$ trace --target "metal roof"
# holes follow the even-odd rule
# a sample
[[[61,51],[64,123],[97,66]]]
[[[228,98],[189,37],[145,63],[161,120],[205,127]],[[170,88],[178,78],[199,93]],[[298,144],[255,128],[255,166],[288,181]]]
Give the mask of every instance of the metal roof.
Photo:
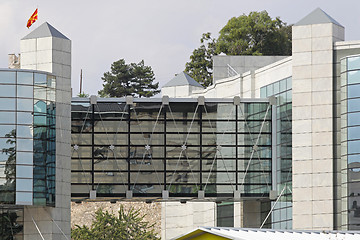
[[[320,8],[316,8],[316,9],[295,24],[295,26],[307,25],[316,24],[329,23],[333,23],[337,25],[342,26],[342,25],[335,20]]]
[[[200,227],[188,233],[172,239],[177,240],[188,240],[206,233],[208,233],[228,239],[245,240],[290,240],[333,240],[337,239],[346,240],[351,240],[360,239],[360,231],[312,231],[290,230],[257,229],[238,228],[220,227]]]
[[[173,79],[166,83],[163,87],[181,86],[185,85],[189,85],[198,87],[202,87],[203,89],[203,86],[196,81],[187,74],[184,72],[180,72],[182,73],[177,74]]]
[[[22,40],[29,39],[41,38],[48,37],[54,37],[61,38],[69,40],[68,38],[52,26],[47,22],[45,22],[37,28],[24,37],[23,36]]]

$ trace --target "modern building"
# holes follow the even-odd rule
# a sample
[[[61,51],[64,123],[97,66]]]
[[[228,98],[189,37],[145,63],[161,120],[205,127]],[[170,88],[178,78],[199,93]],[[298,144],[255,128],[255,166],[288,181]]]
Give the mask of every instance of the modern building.
[[[68,239],[70,232],[70,200],[78,202],[115,201],[159,201],[162,205],[162,239],[169,239],[200,226],[219,227],[239,227],[314,230],[360,230],[359,141],[360,107],[360,41],[344,42],[344,27],[320,9],[316,9],[292,27],[292,56],[215,56],[214,61],[214,83],[205,90],[185,73],[181,73],[163,87],[161,99],[135,99],[131,97],[106,99],[96,97],[71,99],[70,81],[71,65],[71,41],[46,22],[21,40],[21,59],[12,56],[11,69],[0,70],[0,170],[0,190],[1,212],[12,217],[19,232],[19,239],[38,239],[42,235],[47,239]],[[0,219],[2,230],[8,227],[5,221]]]

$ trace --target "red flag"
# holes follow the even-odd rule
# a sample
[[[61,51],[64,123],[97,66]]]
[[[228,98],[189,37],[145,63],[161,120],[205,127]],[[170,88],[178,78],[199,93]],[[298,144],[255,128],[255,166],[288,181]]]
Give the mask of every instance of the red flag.
[[[27,28],[29,28],[38,18],[38,10],[37,8],[29,19],[27,23]]]

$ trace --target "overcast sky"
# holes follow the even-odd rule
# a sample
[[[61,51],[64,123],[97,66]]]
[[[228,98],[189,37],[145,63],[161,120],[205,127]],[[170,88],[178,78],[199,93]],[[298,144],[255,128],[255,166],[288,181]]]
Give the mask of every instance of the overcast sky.
[[[8,68],[8,53],[19,53],[19,43],[20,39],[46,21],[72,40],[72,81],[73,95],[77,94],[79,90],[80,69],[83,69],[84,91],[90,94],[97,94],[98,90],[102,89],[102,77],[104,72],[109,71],[112,62],[124,58],[127,63],[145,61],[145,65],[150,65],[153,69],[156,79],[161,86],[173,78],[175,74],[183,71],[186,63],[193,50],[199,46],[202,33],[211,32],[215,37],[231,17],[235,17],[254,11],[266,10],[272,18],[279,17],[289,24],[295,23],[312,11],[317,7],[321,8],[346,28],[346,40],[360,40],[360,0],[345,0],[341,1],[327,0],[255,0],[251,1],[237,0],[136,0],[129,1],[121,0],[86,1],[82,0],[63,0],[59,1],[43,0],[0,0],[0,68]],[[37,6],[39,10],[39,20],[29,29],[25,28],[27,21]]]

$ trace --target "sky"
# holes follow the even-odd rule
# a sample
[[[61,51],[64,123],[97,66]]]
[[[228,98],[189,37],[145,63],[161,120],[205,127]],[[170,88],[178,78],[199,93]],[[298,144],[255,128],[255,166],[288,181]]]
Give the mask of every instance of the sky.
[[[83,90],[90,95],[97,95],[98,91],[102,89],[102,75],[109,70],[112,63],[120,59],[125,59],[126,63],[145,61],[145,65],[151,66],[155,74],[155,81],[159,82],[160,87],[173,78],[175,74],[184,70],[192,51],[200,46],[201,33],[210,32],[217,38],[218,33],[230,18],[256,11],[266,10],[272,18],[279,17],[288,24],[296,23],[316,8],[319,7],[345,27],[345,40],[360,40],[360,0],[345,0],[341,1],[329,0],[254,0],[250,1],[240,0],[136,0],[129,1],[121,0],[86,1],[82,0],[63,0],[59,1],[45,0],[0,0],[0,68],[8,68],[8,54],[13,53],[19,54],[20,39],[45,22],[49,23],[72,41],[72,81],[73,95],[77,95],[79,91],[80,70],[83,70]],[[26,28],[27,20],[38,6],[39,19],[30,29]]]

